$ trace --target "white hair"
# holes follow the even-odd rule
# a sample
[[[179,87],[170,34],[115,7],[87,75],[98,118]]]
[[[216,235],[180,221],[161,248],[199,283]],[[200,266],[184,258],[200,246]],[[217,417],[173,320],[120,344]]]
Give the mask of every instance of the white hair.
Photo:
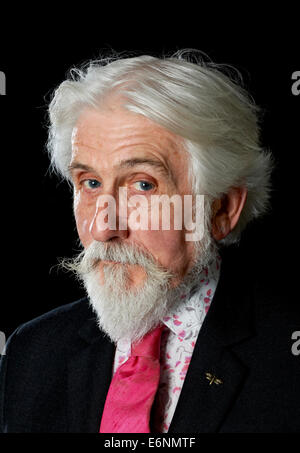
[[[271,153],[263,149],[260,143],[260,110],[243,86],[242,79],[239,72],[235,70],[236,77],[228,70],[229,66],[215,64],[202,58],[191,59],[191,51],[182,50],[170,56],[157,57],[145,55],[134,57],[115,56],[90,61],[80,69],[72,68],[68,79],[56,89],[49,107],[49,135],[47,147],[51,157],[52,169],[67,178],[71,155],[71,134],[80,114],[88,106],[99,110],[111,93],[119,93],[124,101],[123,107],[130,111],[144,116],[183,138],[186,149],[190,158],[190,177],[194,194],[205,194],[211,201],[222,197],[233,187],[246,187],[248,191],[247,199],[236,228],[220,242],[227,245],[239,240],[240,233],[251,220],[265,213],[269,207],[270,189],[270,180],[273,162]]]

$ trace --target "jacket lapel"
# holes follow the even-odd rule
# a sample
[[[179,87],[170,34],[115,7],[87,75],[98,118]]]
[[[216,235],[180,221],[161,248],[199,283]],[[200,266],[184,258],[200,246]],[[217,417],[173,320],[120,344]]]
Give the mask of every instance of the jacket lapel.
[[[235,355],[232,350],[232,346],[245,340],[253,335],[252,308],[250,291],[244,277],[248,274],[237,260],[237,267],[231,265],[223,256],[220,280],[211,306],[200,331],[189,368],[169,431],[169,433],[186,433],[217,432],[242,388],[248,372],[247,368]]]
[[[114,344],[109,341],[102,333],[97,325],[95,318],[90,318],[83,326],[80,330],[79,334],[82,340],[82,347],[71,360],[68,365],[68,420],[69,432],[95,433],[99,432],[100,423],[106,397],[110,383],[114,356]]]

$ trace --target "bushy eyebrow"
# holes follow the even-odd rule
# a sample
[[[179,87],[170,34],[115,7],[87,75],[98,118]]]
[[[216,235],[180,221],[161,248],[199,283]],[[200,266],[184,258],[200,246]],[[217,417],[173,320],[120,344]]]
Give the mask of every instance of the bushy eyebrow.
[[[74,170],[79,170],[77,169],[83,170],[89,172],[94,172],[95,174],[95,170],[91,167],[76,161],[73,162],[73,163],[68,166],[68,171],[70,176]]]
[[[158,160],[147,158],[133,158],[129,159],[121,160],[119,164],[114,167],[116,169],[129,168],[133,168],[139,165],[144,165],[146,164],[154,167],[159,170],[159,172],[166,176],[174,182],[174,179],[171,170],[162,162]],[[89,172],[98,173],[94,168],[79,162],[75,161],[69,165],[68,169],[70,176],[74,170],[79,169]]]
[[[122,160],[117,167],[120,168],[130,168],[134,167],[138,165],[144,165],[146,164],[152,166],[156,168],[163,174],[169,178],[172,177],[171,171],[170,170],[164,163],[159,160],[147,158],[132,158],[130,159]]]

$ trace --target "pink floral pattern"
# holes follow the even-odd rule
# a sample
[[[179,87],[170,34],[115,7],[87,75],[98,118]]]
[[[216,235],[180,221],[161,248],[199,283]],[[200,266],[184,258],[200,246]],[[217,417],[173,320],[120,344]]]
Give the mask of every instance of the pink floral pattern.
[[[203,270],[199,290],[190,297],[184,295],[180,304],[175,310],[162,320],[165,325],[163,331],[161,341],[161,371],[159,388],[156,397],[154,410],[155,414],[154,428],[156,432],[166,433],[169,429],[189,366],[200,329],[211,304],[219,279],[221,259],[218,255],[208,268]],[[131,349],[130,341],[123,339],[118,342],[116,350],[114,365],[114,371],[130,357]]]

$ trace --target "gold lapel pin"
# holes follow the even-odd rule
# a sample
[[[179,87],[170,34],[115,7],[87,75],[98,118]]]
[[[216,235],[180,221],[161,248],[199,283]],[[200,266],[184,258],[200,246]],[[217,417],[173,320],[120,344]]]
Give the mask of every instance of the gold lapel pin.
[[[217,385],[219,385],[223,383],[223,381],[215,376],[216,375],[206,372],[205,375],[207,380],[209,380],[209,385],[212,385],[213,383]]]

